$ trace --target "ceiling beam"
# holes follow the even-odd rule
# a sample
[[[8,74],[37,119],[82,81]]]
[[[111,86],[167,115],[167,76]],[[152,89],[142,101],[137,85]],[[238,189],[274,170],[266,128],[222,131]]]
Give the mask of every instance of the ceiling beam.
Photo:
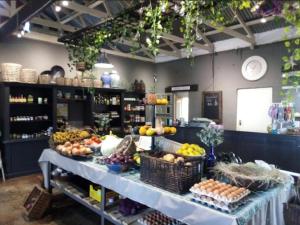
[[[164,42],[174,51],[179,51],[179,50],[170,40],[166,39],[164,39]]]
[[[10,17],[10,13],[8,9],[4,8],[0,8],[0,16],[9,17]]]
[[[164,54],[170,56],[178,57],[179,58],[181,57],[181,53],[179,52],[175,52],[169,51],[162,49],[158,49],[159,53]],[[129,46],[134,47],[136,47],[136,43],[132,41],[126,40],[123,39],[121,42],[122,43]],[[141,44],[140,47],[141,50],[148,50],[148,49],[145,45]]]
[[[20,9],[18,13],[14,15],[1,27],[0,32],[0,39],[4,40],[3,39],[10,35],[17,29],[19,25],[24,23],[32,18],[36,15],[43,9],[52,3],[53,3],[54,0],[30,0],[32,1],[28,1],[26,5]]]
[[[258,24],[262,23],[261,22],[261,18],[250,21],[244,23],[248,26],[252,26]],[[213,35],[223,32],[219,30],[213,30],[211,31],[205,32],[204,35],[207,36]],[[228,27],[228,28],[233,30],[237,29],[242,28],[242,26],[239,22],[239,24],[233,25]],[[275,19],[275,16],[268,16],[270,17],[265,17],[265,18],[267,22],[271,21]]]
[[[237,10],[232,9],[234,8],[230,8],[231,10],[235,15],[237,19],[242,26],[244,30],[245,30],[247,34],[250,38],[254,38],[254,36],[252,32],[249,27],[248,27],[240,14],[241,13]]]
[[[251,44],[251,45],[255,45],[255,41],[254,38],[247,37],[247,36],[240,33],[234,30],[227,27],[220,25],[216,25],[211,23],[211,22],[205,21],[207,22],[203,22],[208,26],[211,27],[220,31],[233,37],[235,37],[247,42]]]
[[[70,1],[68,6],[64,6],[62,7],[68,8],[77,12],[84,14],[84,13],[99,18],[107,17],[107,14],[101,11],[90,8],[84,5],[79,4],[75,2]]]
[[[83,13],[77,12],[75,13],[73,13],[73,15],[66,17],[68,18],[64,18],[61,20],[61,24],[62,23],[64,24],[69,22],[82,14]],[[101,4],[102,4],[103,0],[100,0],[96,1],[87,6],[88,8],[92,8],[92,9],[96,7]]]
[[[31,20],[31,22],[34,24],[36,24],[57,29],[59,30],[62,29],[65,31],[72,32],[76,31],[76,28],[72,26],[64,24],[62,24],[58,22],[44,19],[36,17]]]
[[[110,9],[106,1],[106,0],[103,1],[104,7],[109,17],[112,17],[112,14]]]
[[[153,59],[149,58],[136,55],[130,53],[126,53],[119,51],[107,49],[102,48],[101,51],[101,52],[109,54],[118,56],[127,58],[139,60],[147,62],[151,62],[154,63],[155,61]]]
[[[202,38],[205,43],[213,50],[214,50],[214,46],[212,42],[208,39],[204,33],[198,29],[198,32]]]
[[[9,4],[5,1],[0,1],[0,5],[1,5],[6,9],[10,9],[10,8]]]
[[[172,41],[180,43],[184,43],[184,39],[178,36],[170,34],[164,33],[163,32],[162,37],[163,39],[167,39]],[[210,52],[213,52],[213,50],[210,46],[206,45],[203,45],[198,43],[194,43],[193,45],[194,47],[206,50]]]

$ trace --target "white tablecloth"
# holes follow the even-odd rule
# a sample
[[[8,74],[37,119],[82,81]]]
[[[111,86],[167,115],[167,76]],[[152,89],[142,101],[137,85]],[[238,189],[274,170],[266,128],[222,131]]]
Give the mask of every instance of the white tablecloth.
[[[259,202],[257,205],[255,200],[251,203],[253,206],[250,210],[246,208],[233,215],[227,214],[191,201],[191,194],[183,195],[179,195],[171,193],[144,183],[139,180],[139,174],[132,175],[131,173],[117,174],[109,173],[106,167],[92,162],[77,161],[60,155],[51,149],[45,149],[42,154],[39,161],[45,180],[45,186],[47,187],[49,179],[48,174],[48,168],[47,163],[49,162],[67,171],[71,172],[95,183],[101,185],[135,201],[136,201],[158,210],[171,217],[179,220],[184,223],[192,225],[239,225],[247,223],[253,225],[284,225],[282,213],[282,203],[287,201],[291,189],[286,187],[275,192]]]

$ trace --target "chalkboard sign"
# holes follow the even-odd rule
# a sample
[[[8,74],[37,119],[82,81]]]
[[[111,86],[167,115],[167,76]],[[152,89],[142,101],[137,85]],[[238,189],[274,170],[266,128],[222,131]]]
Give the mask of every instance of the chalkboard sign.
[[[203,92],[202,99],[202,117],[211,119],[217,123],[222,123],[222,91],[206,91],[208,92]]]

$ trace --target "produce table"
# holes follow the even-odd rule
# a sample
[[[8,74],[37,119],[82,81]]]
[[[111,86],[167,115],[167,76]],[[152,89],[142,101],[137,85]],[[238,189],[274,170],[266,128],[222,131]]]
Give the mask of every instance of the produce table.
[[[252,194],[249,199],[248,203],[233,214],[227,214],[191,201],[192,194],[180,195],[171,193],[144,183],[139,180],[139,173],[130,173],[114,174],[109,172],[106,166],[100,165],[90,161],[77,161],[60,155],[51,149],[47,149],[43,151],[39,161],[44,176],[45,186],[47,188],[54,186],[50,176],[51,164],[73,173],[93,182],[103,186],[133,200],[144,204],[184,223],[192,225],[267,225],[284,225],[282,209],[282,203],[286,202],[291,193],[291,183],[284,186],[279,186],[268,191]]]

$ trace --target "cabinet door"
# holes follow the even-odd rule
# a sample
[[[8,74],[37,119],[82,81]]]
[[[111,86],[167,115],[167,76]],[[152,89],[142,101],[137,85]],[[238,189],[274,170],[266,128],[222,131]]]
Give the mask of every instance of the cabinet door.
[[[43,150],[48,147],[48,140],[43,140],[41,141],[29,141],[5,144],[4,149],[5,160],[4,161],[6,172],[9,177],[35,173],[40,171],[38,160]]]

